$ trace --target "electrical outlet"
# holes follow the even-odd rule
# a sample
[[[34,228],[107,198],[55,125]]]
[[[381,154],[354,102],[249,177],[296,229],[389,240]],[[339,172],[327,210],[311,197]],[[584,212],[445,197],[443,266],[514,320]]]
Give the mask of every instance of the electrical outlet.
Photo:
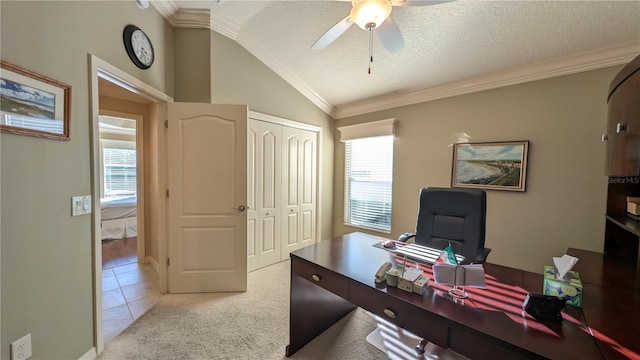
[[[31,338],[31,334],[28,334],[23,337],[15,342],[11,343],[11,360],[25,360],[31,357],[32,355]]]

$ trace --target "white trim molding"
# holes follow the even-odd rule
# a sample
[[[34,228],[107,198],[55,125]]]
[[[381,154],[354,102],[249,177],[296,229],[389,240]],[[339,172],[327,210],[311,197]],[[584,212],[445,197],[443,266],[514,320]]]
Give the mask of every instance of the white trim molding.
[[[205,9],[201,10],[178,10],[174,0],[151,0],[152,5],[175,27],[194,28],[206,28],[219,33],[235,41],[282,78],[323,111],[335,119],[339,119],[409,105],[508,86],[624,64],[628,63],[640,53],[640,43],[635,41],[564,57],[506,71],[410,92],[382,95],[363,100],[337,106],[329,103],[271,55],[253,39],[241,32],[239,26]]]
[[[569,56],[503,72],[474,78],[417,91],[388,96],[386,95],[340,106],[331,114],[334,118],[338,119],[409,105],[508,86],[556,77],[618,65],[626,64],[640,54],[640,45],[636,41],[611,47]]]
[[[249,110],[248,113],[248,118],[251,119],[277,124],[299,129],[306,130],[314,132],[319,132],[323,129],[318,126],[287,119],[267,114]]]
[[[364,138],[373,137],[393,135],[395,134],[395,128],[396,120],[392,118],[390,119],[382,120],[350,125],[340,127],[336,128],[340,131],[340,141],[344,142],[345,141]]]

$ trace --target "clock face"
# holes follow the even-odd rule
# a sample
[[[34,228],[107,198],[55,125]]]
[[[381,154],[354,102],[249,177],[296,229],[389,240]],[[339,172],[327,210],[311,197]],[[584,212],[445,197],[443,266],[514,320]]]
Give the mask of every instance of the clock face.
[[[128,55],[135,65],[142,69],[148,69],[152,64],[154,60],[154,51],[150,40],[144,32],[139,28],[133,25],[127,25],[124,30],[123,35],[124,44]]]

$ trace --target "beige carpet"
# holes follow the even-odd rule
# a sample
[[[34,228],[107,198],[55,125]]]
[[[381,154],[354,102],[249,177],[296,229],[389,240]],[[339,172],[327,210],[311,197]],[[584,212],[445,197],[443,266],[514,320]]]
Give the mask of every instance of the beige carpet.
[[[248,279],[248,292],[241,293],[164,295],[158,304],[137,320],[125,331],[106,344],[104,352],[97,358],[102,360],[153,359],[285,359],[285,348],[288,344],[289,320],[289,278],[290,264],[289,260],[249,273]],[[375,321],[361,309],[357,309],[337,323],[291,357],[293,359],[387,359],[386,355],[367,342],[366,338],[376,327]]]

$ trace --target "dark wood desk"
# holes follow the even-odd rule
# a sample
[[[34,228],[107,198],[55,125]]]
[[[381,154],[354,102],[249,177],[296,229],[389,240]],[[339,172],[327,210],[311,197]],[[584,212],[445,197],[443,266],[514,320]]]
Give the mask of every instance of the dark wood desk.
[[[607,359],[635,359],[640,360],[640,296],[635,292],[636,286],[636,272],[635,263],[625,262],[600,253],[570,248],[567,253],[580,259],[574,269],[579,272],[583,285],[583,311],[588,327],[592,332]]]
[[[384,284],[375,284],[373,275],[384,261],[396,262],[399,258],[392,253],[373,246],[384,239],[362,233],[353,233],[307,247],[291,253],[290,341],[285,354],[290,356],[355,308],[361,307],[444,348],[449,348],[470,358],[513,359],[538,359],[542,358],[561,359],[603,359],[602,343],[595,340],[580,309],[568,306],[563,311],[564,321],[560,323],[549,323],[537,321],[522,311],[521,305],[528,292],[540,293],[542,288],[542,275],[485,263],[488,289],[466,289],[470,297],[463,302],[453,300],[446,292],[447,287],[432,284],[423,296],[388,287]],[[429,276],[430,267],[422,267]]]

